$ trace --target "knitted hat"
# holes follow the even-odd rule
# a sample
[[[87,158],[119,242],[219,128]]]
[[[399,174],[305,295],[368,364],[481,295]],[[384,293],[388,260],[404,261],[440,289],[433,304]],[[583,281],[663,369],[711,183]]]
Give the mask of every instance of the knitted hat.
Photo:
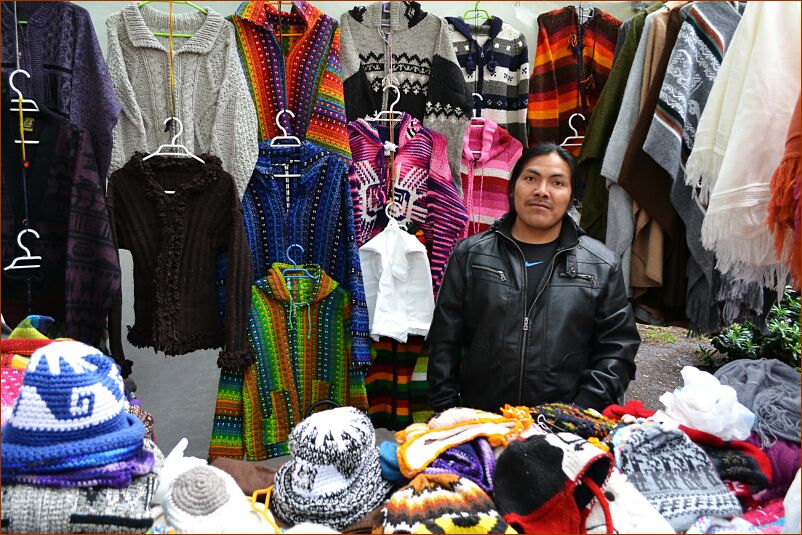
[[[393,494],[382,510],[382,530],[378,533],[516,533],[500,516],[489,497],[475,484],[469,480],[452,474],[421,474],[412,480],[409,484]]]
[[[59,341],[42,348],[33,353],[23,380],[21,392],[2,437],[2,471],[50,472],[96,466],[129,459],[141,450],[145,431],[143,424],[134,416],[126,413],[122,379],[118,368],[112,360],[90,346],[75,341]]]
[[[574,404],[564,403],[551,403],[537,406],[532,411],[532,415],[536,420],[538,415],[543,415],[548,425],[555,431],[563,431],[572,433],[586,439],[593,437],[603,439],[607,437],[615,426],[616,422],[603,416],[592,409],[585,409]]]
[[[290,434],[289,447],[292,458],[279,469],[276,475],[271,505],[279,518],[291,525],[302,522],[313,522],[339,530],[355,522],[380,505],[392,486],[382,478],[374,430],[368,416],[351,406],[316,413],[299,423]]]
[[[496,465],[496,459],[492,448],[484,437],[480,437],[470,442],[456,446],[445,451],[428,467],[422,472],[429,474],[445,473],[458,475],[470,480],[476,484],[485,492],[491,493],[493,489],[492,483]]]
[[[735,496],[726,489],[707,455],[682,432],[677,430],[667,430],[658,425],[642,426],[633,431],[621,448],[620,459],[621,468],[631,482],[672,526],[677,531],[686,531],[699,516],[709,514],[725,517],[742,514],[741,508]]]
[[[255,533],[261,522],[259,514],[252,510],[250,503],[232,477],[218,468],[210,466],[198,466],[183,473],[171,482],[163,508],[167,524],[175,528],[180,533]]]
[[[586,508],[594,497],[604,499],[601,489],[612,469],[612,457],[576,435],[561,432],[560,434],[536,435],[521,441],[512,442],[498,457],[494,481],[496,506],[506,521],[520,532],[531,533],[579,533],[582,519]]]
[[[616,534],[636,534],[640,533],[659,534],[674,534],[675,532],[671,526],[633,485],[627,481],[626,476],[614,468],[602,490],[606,500],[596,500],[592,503],[590,512],[583,526],[587,533],[609,533],[607,527],[604,508],[608,508]]]

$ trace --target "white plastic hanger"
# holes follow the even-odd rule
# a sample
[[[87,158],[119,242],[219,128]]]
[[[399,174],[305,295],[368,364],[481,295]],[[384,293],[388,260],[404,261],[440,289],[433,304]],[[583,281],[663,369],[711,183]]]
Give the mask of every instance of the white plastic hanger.
[[[575,113],[570,116],[569,121],[569,128],[572,130],[574,135],[566,137],[560,145],[560,146],[565,147],[581,147],[585,138],[584,136],[580,136],[577,131],[573,124],[573,119],[578,116],[584,121],[585,119],[584,115],[580,113]]]
[[[287,113],[293,118],[295,118],[295,114],[291,110],[283,109],[277,113],[275,121],[277,126],[281,131],[283,135],[273,137],[270,141],[270,146],[299,147],[302,145],[301,140],[297,137],[288,135],[287,131],[281,123],[280,118],[283,113]],[[293,143],[277,143],[277,141],[290,141]]]
[[[390,201],[385,206],[385,213],[387,217],[388,221],[388,229],[390,226],[394,226],[406,232],[406,226],[398,222],[398,217],[402,215],[402,210],[399,204],[394,201]],[[397,211],[393,215],[392,208],[395,208]]]
[[[205,164],[204,160],[189,151],[185,145],[177,143],[178,138],[183,134],[183,125],[180,119],[176,117],[169,117],[162,123],[166,126],[169,122],[174,121],[178,124],[178,131],[172,138],[170,144],[163,144],[158,147],[156,151],[144,157],[143,160],[147,160],[156,156],[165,156],[188,157],[192,158],[203,164]],[[165,152],[165,149],[175,149],[180,152]]]
[[[378,112],[374,117],[366,119],[369,121],[382,122],[387,122],[394,124],[400,121],[403,116],[403,112],[395,111],[394,108],[400,101],[401,95],[399,88],[392,83],[387,83],[383,88],[383,90],[394,89],[396,92],[396,98],[389,106],[388,110]]]
[[[14,84],[14,77],[18,74],[22,74],[28,78],[32,77],[25,69],[17,69],[9,74],[9,88],[18,96],[11,100],[11,105],[10,110],[14,112],[19,112],[20,108],[19,106],[22,102],[22,112],[39,112],[40,110],[36,102],[31,99],[26,99],[18,88]],[[15,144],[40,144],[39,140],[27,139],[23,141],[19,139],[14,139]],[[26,105],[30,105],[30,107],[26,107]]]
[[[2,270],[7,271],[21,269],[35,269],[41,267],[41,263],[42,257],[37,255],[32,255],[31,250],[24,245],[21,238],[27,233],[32,233],[37,239],[41,237],[38,232],[29,228],[27,228],[20,231],[17,236],[17,244],[19,248],[25,252],[25,254],[14,258],[11,263]]]

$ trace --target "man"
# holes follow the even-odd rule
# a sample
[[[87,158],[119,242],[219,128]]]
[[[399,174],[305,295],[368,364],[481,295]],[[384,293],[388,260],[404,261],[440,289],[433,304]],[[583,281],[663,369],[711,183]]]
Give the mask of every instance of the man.
[[[513,169],[508,187],[509,212],[489,229],[460,242],[451,255],[440,291],[429,335],[430,353],[428,372],[430,405],[437,411],[461,405],[495,412],[505,404],[533,406],[550,402],[571,402],[600,410],[610,404],[620,402],[635,369],[634,358],[640,343],[632,309],[628,302],[618,257],[601,243],[585,235],[566,213],[571,202],[576,161],[565,149],[549,142],[525,150]]]

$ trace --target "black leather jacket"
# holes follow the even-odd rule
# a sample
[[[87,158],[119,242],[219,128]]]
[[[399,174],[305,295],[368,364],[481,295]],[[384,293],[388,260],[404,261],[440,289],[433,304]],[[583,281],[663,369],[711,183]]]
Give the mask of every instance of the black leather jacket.
[[[440,290],[429,335],[430,355],[428,370],[429,402],[437,412],[457,405],[496,411],[505,404],[533,406],[542,403],[561,401],[599,409],[621,400],[635,369],[634,360],[640,341],[632,309],[626,298],[624,283],[617,256],[600,242],[585,235],[567,215],[564,220],[554,259],[542,278],[532,307],[528,310],[524,255],[511,236],[512,215],[508,214],[488,230],[462,241],[451,255]]]

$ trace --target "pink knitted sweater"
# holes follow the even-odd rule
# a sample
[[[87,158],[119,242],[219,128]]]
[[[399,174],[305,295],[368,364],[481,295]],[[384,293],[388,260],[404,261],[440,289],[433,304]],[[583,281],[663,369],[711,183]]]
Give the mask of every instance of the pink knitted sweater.
[[[466,237],[483,231],[508,211],[507,189],[511,171],[523,150],[523,145],[503,128],[488,119],[483,124],[473,121],[465,132],[460,170],[466,206],[470,220],[462,236]]]

